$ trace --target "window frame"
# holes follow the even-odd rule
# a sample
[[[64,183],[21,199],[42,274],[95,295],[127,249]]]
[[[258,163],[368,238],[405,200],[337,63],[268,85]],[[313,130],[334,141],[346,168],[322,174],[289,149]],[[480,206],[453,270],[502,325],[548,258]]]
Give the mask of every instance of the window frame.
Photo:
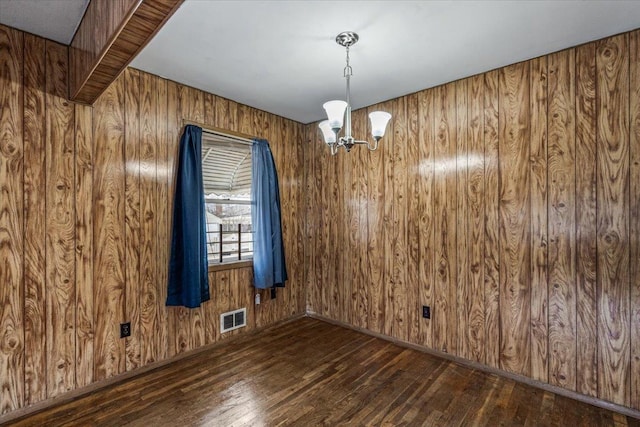
[[[209,224],[218,224],[206,222],[207,227],[206,231],[207,235],[207,251],[208,271],[218,271],[230,269],[248,267],[253,264],[253,225],[250,219],[249,225],[251,228],[251,232],[243,232],[238,229],[240,244],[237,244],[236,259],[216,261],[209,257],[209,245],[212,244],[222,246],[224,242],[209,242]],[[222,148],[226,144],[231,144],[241,146],[245,146],[248,150],[249,165],[251,166],[251,162],[252,140],[227,133],[223,131],[213,130],[203,128],[203,149],[201,155],[201,160],[203,164],[207,157],[204,153],[207,148],[205,144],[209,146],[219,143]],[[203,177],[205,205],[210,204],[253,205],[252,200],[242,199],[234,199],[233,196],[222,198],[209,197],[211,193],[207,194],[207,186],[203,168]],[[243,255],[242,248],[242,234],[251,233],[251,248],[250,255]],[[250,194],[253,184],[251,181]],[[227,234],[234,234],[232,233],[224,232]],[[227,244],[232,244],[235,242],[231,242]]]

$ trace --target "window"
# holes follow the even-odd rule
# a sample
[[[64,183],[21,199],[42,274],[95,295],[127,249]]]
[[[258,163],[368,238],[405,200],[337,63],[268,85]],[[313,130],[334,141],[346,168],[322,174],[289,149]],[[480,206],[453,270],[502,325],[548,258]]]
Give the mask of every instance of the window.
[[[211,133],[204,131],[202,138],[202,162],[207,228],[207,249],[209,264],[217,264],[234,262],[251,259],[253,254],[253,245],[251,215],[251,144],[242,140]]]

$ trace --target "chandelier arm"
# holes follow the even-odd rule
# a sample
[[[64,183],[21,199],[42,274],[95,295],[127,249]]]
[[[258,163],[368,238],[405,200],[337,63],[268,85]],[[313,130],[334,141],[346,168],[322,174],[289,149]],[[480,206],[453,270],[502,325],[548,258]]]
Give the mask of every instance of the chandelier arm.
[[[371,151],[375,151],[378,147],[378,140],[374,140],[373,146],[369,141],[355,140],[354,139],[353,144],[362,145],[366,145],[369,150]]]
[[[379,139],[375,139],[375,141],[373,147],[369,144],[369,142],[366,143],[367,147],[369,151],[373,151],[377,150],[379,141]]]

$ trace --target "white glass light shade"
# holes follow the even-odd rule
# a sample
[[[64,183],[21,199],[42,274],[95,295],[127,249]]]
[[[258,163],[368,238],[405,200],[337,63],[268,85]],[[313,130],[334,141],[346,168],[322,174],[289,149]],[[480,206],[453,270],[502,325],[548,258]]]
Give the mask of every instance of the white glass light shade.
[[[369,114],[370,122],[371,120],[372,135],[375,139],[379,139],[383,137],[385,133],[387,124],[391,118],[391,114],[383,111],[374,111]]]
[[[327,114],[328,119],[328,123],[331,128],[335,130],[341,129],[343,125],[344,115],[347,105],[346,101],[336,100],[332,100],[334,101],[329,101],[323,104],[323,108],[324,108]]]
[[[319,128],[321,129],[324,139],[325,143],[329,144],[331,143],[335,143],[336,141],[336,135],[332,128],[331,127],[328,120],[326,120],[319,123]]]

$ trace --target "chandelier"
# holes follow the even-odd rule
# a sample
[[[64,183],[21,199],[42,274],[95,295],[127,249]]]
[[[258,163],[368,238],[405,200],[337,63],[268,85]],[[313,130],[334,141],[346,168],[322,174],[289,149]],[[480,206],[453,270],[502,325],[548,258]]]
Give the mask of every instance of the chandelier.
[[[344,69],[344,76],[346,80],[346,102],[341,100],[334,100],[324,103],[323,106],[327,114],[328,119],[319,123],[319,127],[322,131],[325,143],[330,147],[331,153],[333,155],[337,154],[339,148],[343,147],[348,153],[354,145],[359,144],[366,145],[368,149],[372,151],[377,149],[379,140],[383,137],[388,123],[391,118],[391,114],[383,111],[374,111],[369,114],[372,132],[372,136],[375,142],[371,145],[368,141],[357,140],[352,136],[351,121],[350,88],[350,78],[352,75],[352,69],[350,65],[349,48],[355,44],[359,39],[358,33],[348,31],[338,34],[336,38],[336,43],[346,48],[346,66]],[[344,124],[344,135],[339,137],[339,134]]]

